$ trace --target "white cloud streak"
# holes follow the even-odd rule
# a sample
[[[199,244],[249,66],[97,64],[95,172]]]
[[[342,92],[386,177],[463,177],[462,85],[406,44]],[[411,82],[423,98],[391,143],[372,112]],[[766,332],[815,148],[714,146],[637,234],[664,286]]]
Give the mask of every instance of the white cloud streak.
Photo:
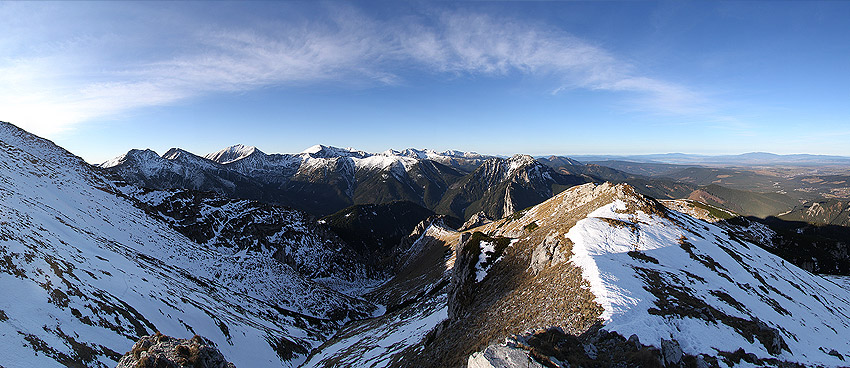
[[[68,24],[67,39],[59,42],[24,34],[0,36],[0,45],[19,46],[29,42],[36,45],[18,55],[0,56],[0,119],[10,121],[40,134],[56,133],[88,120],[112,116],[145,107],[171,104],[212,93],[246,91],[269,86],[308,85],[318,83],[381,85],[403,84],[408,73],[446,74],[453,77],[478,76],[501,78],[517,75],[537,76],[553,81],[550,90],[582,89],[628,93],[641,108],[653,112],[684,114],[698,112],[703,109],[702,97],[687,87],[644,76],[606,50],[553,27],[525,21],[479,14],[444,12],[429,18],[406,17],[401,20],[377,20],[349,7],[327,8],[320,20],[270,21],[254,26],[250,24],[196,28],[187,25],[206,23],[204,19],[193,19],[146,43],[146,49],[135,49],[133,44],[121,44],[124,39],[137,40],[140,33],[162,25],[139,20],[117,33],[93,37],[91,31],[78,31]],[[4,19],[14,15],[7,9],[0,8]]]

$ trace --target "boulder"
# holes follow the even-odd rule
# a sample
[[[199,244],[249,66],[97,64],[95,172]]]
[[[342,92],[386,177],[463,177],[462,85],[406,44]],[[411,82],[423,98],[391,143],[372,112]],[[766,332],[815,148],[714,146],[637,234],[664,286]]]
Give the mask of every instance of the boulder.
[[[139,368],[143,367],[154,368],[235,368],[233,363],[228,362],[212,342],[200,336],[196,335],[190,339],[179,339],[158,333],[152,336],[145,336],[135,343],[131,351],[125,354],[119,361],[117,368]]]

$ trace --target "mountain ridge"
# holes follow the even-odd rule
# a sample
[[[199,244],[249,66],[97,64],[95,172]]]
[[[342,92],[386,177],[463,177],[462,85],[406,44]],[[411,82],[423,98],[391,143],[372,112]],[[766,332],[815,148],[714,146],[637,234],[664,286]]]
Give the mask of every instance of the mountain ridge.
[[[110,367],[142,336],[161,331],[174,336],[201,334],[213,341],[237,365],[297,366],[309,351],[323,341],[348,320],[370,316],[377,308],[369,302],[337,291],[306,278],[268,252],[249,250],[228,253],[194,242],[164,222],[141,209],[116,186],[80,158],[50,142],[7,123],[0,123],[0,246],[0,284],[5,295],[0,300],[0,336],[4,336],[0,349],[3,365],[51,367],[68,366]]]

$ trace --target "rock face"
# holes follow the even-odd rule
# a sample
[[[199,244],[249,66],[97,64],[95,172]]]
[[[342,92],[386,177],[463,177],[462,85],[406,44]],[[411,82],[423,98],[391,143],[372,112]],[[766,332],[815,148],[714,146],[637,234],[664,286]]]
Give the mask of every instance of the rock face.
[[[132,350],[124,355],[118,363],[117,368],[137,368],[141,367],[176,368],[190,367],[195,368],[235,368],[234,364],[227,361],[218,349],[208,340],[200,336],[196,335],[190,339],[179,339],[157,333],[156,335],[143,337],[133,346]]]
[[[588,177],[577,175],[559,173],[527,155],[516,155],[508,159],[492,158],[482,163],[476,170],[460,179],[449,188],[435,209],[439,213],[445,213],[464,219],[468,219],[478,212],[483,212],[487,217],[498,219],[530,206],[536,205],[550,198],[564,189],[591,181]]]
[[[484,351],[475,353],[470,356],[467,363],[467,368],[502,368],[515,367],[542,368],[544,366],[533,359],[527,351],[512,346],[492,345],[487,347]]]
[[[493,219],[489,218],[484,211],[479,211],[470,217],[462,226],[459,230],[464,231],[480,226],[493,222]]]

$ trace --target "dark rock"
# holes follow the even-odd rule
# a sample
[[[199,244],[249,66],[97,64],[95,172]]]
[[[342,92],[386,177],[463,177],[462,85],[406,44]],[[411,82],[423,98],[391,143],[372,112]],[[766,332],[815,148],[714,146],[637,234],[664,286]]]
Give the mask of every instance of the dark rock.
[[[640,343],[639,338],[636,334],[632,334],[628,339],[628,342],[633,345],[634,345],[635,349],[639,349],[641,348],[641,344]]]
[[[455,265],[451,274],[450,284],[448,292],[448,314],[449,320],[456,320],[463,316],[466,307],[470,305],[474,298],[474,284],[475,267],[480,251],[477,244],[469,244],[472,236],[468,233],[465,233],[460,236],[459,244],[456,250],[456,258]]]
[[[683,356],[683,352],[679,344],[676,340],[670,340],[662,339],[661,343],[662,361],[665,366],[675,366],[680,364],[682,360]]]
[[[759,339],[770,354],[777,355],[784,349],[789,350],[782,336],[778,330],[768,325],[757,318],[754,319],[759,330]]]
[[[584,344],[583,347],[584,350],[586,355],[591,359],[597,359],[598,354],[598,350],[595,345],[591,344]]]

